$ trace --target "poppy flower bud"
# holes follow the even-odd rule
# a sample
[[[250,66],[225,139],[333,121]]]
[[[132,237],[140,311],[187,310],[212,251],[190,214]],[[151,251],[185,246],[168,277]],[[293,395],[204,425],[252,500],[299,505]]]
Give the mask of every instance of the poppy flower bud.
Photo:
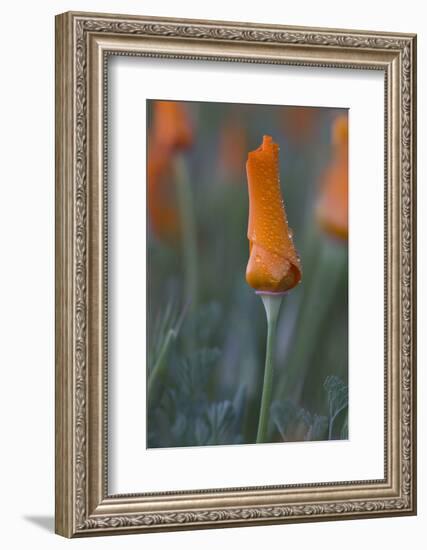
[[[246,166],[249,192],[249,210],[248,237],[250,245],[250,255],[246,271],[246,279],[248,284],[258,291],[269,292],[284,292],[296,286],[301,280],[301,265],[293,243],[292,234],[289,228],[285,209],[281,194],[279,175],[279,148],[270,136],[264,136],[262,145],[257,149],[249,153]]]

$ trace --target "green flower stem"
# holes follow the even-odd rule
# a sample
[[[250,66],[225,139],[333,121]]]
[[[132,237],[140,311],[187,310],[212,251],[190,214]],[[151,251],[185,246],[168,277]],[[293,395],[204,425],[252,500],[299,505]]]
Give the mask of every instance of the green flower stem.
[[[273,386],[274,362],[274,357],[277,332],[277,323],[283,296],[283,293],[259,293],[262,299],[265,308],[267,320],[267,337],[266,354],[263,387],[256,443],[260,443],[267,442],[268,438],[268,432],[269,420]]]
[[[181,222],[181,232],[182,251],[184,262],[185,303],[189,305],[190,309],[194,310],[198,301],[198,271],[196,229],[195,213],[193,197],[188,170],[187,163],[183,155],[179,155],[176,160],[176,165],[177,191]]]

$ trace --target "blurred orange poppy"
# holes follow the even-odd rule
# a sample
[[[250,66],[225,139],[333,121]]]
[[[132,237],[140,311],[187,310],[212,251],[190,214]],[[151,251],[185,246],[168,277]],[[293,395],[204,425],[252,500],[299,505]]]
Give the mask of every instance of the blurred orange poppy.
[[[176,191],[174,181],[173,165],[172,160],[169,154],[162,154],[162,151],[156,148],[153,149],[149,148],[148,157],[148,174],[147,199],[150,225],[152,229],[159,238],[170,243],[174,243],[178,240],[180,233],[180,218],[177,203]]]
[[[345,240],[348,239],[348,115],[343,115],[336,118],[333,124],[332,131],[332,139],[333,155],[331,161],[322,178],[320,193],[316,209],[316,215],[319,223],[323,230],[332,236],[340,238]]]
[[[193,130],[187,108],[183,102],[173,101],[161,101],[157,100],[153,102],[153,122],[151,134],[151,138],[156,147],[172,151],[188,149],[192,145],[193,139]]]
[[[262,145],[257,149],[249,153],[246,166],[249,192],[249,210],[248,237],[250,244],[250,255],[246,271],[246,279],[249,285],[259,291],[276,292],[284,292],[296,286],[301,280],[301,265],[294,246],[292,236],[289,228],[285,209],[281,194],[279,176],[279,148],[270,136],[264,136]]]
[[[180,234],[180,215],[178,207],[175,184],[174,159],[179,152],[190,147],[193,141],[193,131],[189,115],[185,107],[181,102],[169,101],[153,101],[153,122],[148,135],[147,168],[147,175],[148,181],[147,188],[148,194],[147,198],[150,226],[159,238],[170,243],[176,242]]]

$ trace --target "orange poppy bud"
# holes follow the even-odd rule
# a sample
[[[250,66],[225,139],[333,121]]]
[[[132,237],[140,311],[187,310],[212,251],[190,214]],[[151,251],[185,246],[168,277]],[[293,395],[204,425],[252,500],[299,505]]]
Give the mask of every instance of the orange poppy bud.
[[[317,219],[320,225],[328,234],[343,239],[348,239],[348,118],[346,114],[337,118],[334,123],[332,129],[333,157],[329,166],[324,173],[321,184],[321,190],[316,210]]]
[[[193,141],[193,132],[190,118],[185,106],[182,102],[172,101],[153,101],[153,121],[151,138],[158,147],[168,150],[180,150],[189,148]]]
[[[246,279],[249,285],[259,291],[270,292],[284,292],[293,288],[300,282],[302,274],[300,262],[293,243],[281,194],[279,176],[279,148],[270,136],[264,136],[262,145],[257,149],[249,153],[246,166],[249,192],[249,212],[248,237],[250,244],[250,256],[246,271]]]

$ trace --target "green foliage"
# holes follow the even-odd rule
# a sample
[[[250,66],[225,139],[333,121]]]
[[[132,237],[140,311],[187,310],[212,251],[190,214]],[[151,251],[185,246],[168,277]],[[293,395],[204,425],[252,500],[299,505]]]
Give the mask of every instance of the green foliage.
[[[240,442],[238,435],[235,434],[236,414],[232,403],[228,401],[220,402],[210,403],[201,417],[197,419],[196,424],[195,433],[197,445],[212,445],[236,443]]]
[[[307,440],[318,441],[324,440],[326,432],[327,426],[327,418],[324,416],[320,416],[315,414],[311,422],[310,429],[308,433]]]
[[[183,341],[193,335],[199,347],[208,346],[217,340],[218,332],[221,328],[221,317],[222,313],[220,305],[216,302],[211,301],[205,304],[201,304],[196,310],[191,317],[188,317],[183,327]]]
[[[271,410],[272,431],[276,432],[275,437],[282,441],[319,441],[327,439],[348,439],[348,415],[343,413],[348,410],[348,387],[336,376],[328,376],[325,380],[324,384],[325,396],[329,412],[328,416],[323,415],[311,412],[303,407],[299,407],[289,400],[279,401],[273,402]],[[336,422],[342,412],[344,419],[340,429],[335,429]]]
[[[298,420],[299,412],[298,408],[289,400],[282,401],[284,402],[275,401],[272,403],[271,410],[271,419],[276,430],[278,431],[282,441],[287,441],[291,438],[290,433],[292,428]]]
[[[344,440],[348,439],[348,412],[345,416],[342,427],[340,433],[340,439]]]
[[[328,376],[324,383],[324,387],[327,393],[329,414],[328,433],[328,439],[333,439],[334,431],[334,424],[335,422],[343,411],[348,409],[348,386],[343,383],[337,376]],[[347,425],[348,421],[346,416],[345,424],[342,428],[344,434],[349,431]]]
[[[182,313],[180,317],[178,317],[177,309],[174,305],[174,301],[169,301],[163,315],[159,315],[155,324],[154,338],[151,339],[152,342],[149,354],[152,360],[151,365],[149,362],[148,377],[148,397],[151,402],[158,400],[163,390],[168,361],[173,346],[179,333],[184,316],[185,310]]]
[[[206,393],[209,382],[216,364],[220,356],[220,351],[215,348],[210,349],[202,348],[191,353],[189,357],[180,360],[176,365],[171,374],[170,382],[180,393],[183,399],[194,400],[201,399]]]
[[[179,318],[177,305],[173,300],[169,300],[165,308],[159,310],[156,318],[153,324],[153,328],[148,339],[149,343],[149,369],[152,371],[159,358],[165,342],[169,337],[170,332],[176,333],[178,328],[178,320]]]
[[[277,430],[281,441],[316,441],[326,439],[328,423],[328,419],[324,416],[312,413],[306,409],[298,407],[290,401],[280,402],[275,401],[272,405],[271,415],[274,426],[273,429]]]
[[[164,391],[157,395],[157,400],[149,400],[148,417],[149,421],[148,446],[153,447],[194,446],[203,445],[233,444],[242,442],[241,433],[245,407],[245,388],[238,389],[233,400],[217,400],[211,391],[212,379],[221,356],[219,348],[201,347],[202,343],[212,335],[209,330],[196,330],[197,344],[193,350],[185,352],[185,345],[177,345],[172,358],[168,363],[162,382]],[[208,323],[211,330],[215,329],[214,319],[219,320],[220,316],[217,306],[212,304],[201,308],[196,314],[196,318],[203,318]],[[188,323],[184,323],[182,334],[184,338],[189,329]],[[164,321],[161,326],[168,326]],[[171,318],[169,311],[166,317]]]

